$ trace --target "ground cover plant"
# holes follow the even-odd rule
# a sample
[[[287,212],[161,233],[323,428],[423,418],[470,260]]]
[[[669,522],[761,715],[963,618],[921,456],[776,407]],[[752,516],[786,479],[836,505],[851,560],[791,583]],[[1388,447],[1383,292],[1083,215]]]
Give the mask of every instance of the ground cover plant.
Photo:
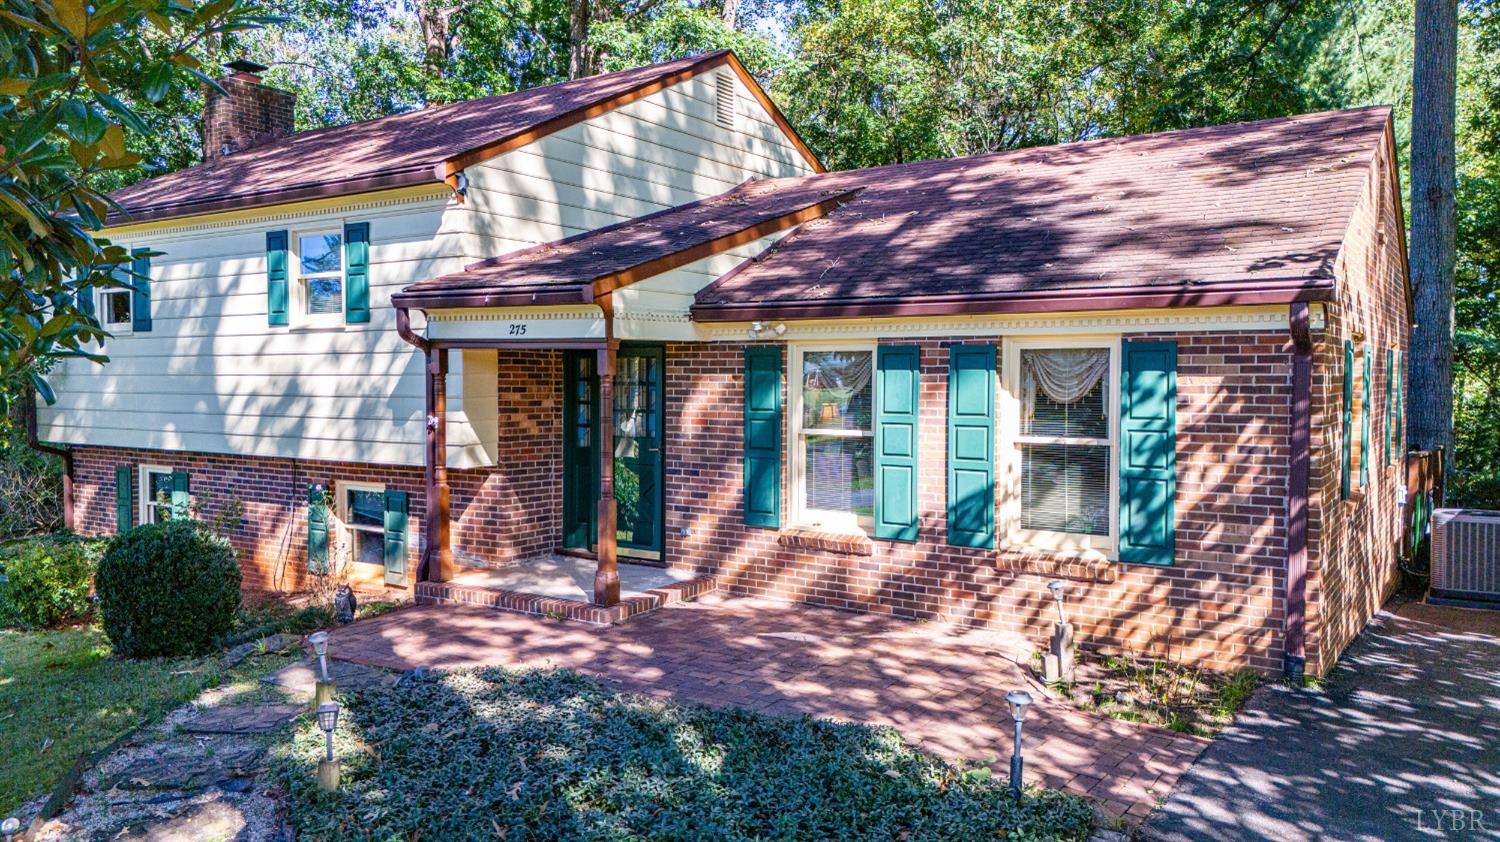
[[[166,713],[227,677],[217,654],[208,657],[134,660],[114,657],[105,634],[96,627],[83,626],[53,631],[0,630],[0,763],[0,817],[12,814],[23,800],[46,791],[60,780],[82,752],[101,749],[117,737]],[[236,674],[268,669],[271,664],[260,658],[232,671]]]
[[[1018,805],[988,770],[961,770],[909,748],[893,730],[807,719],[776,718],[738,709],[683,705],[610,692],[592,680],[567,671],[487,669],[412,676],[396,687],[347,696],[336,740],[344,772],[340,792],[326,797],[314,788],[312,766],[323,750],[323,735],[309,719],[301,723],[287,771],[292,823],[303,840],[500,838],[508,840],[751,839],[1084,839],[1094,824],[1088,801],[1054,792],[1029,792]]]
[[[1054,688],[1071,698],[1079,707],[1122,720],[1159,725],[1179,732],[1208,737],[1216,736],[1232,719],[1262,679],[1250,669],[1219,673],[1161,659],[1139,658],[1129,654],[1101,655],[1080,652],[1073,683],[1058,685]]]

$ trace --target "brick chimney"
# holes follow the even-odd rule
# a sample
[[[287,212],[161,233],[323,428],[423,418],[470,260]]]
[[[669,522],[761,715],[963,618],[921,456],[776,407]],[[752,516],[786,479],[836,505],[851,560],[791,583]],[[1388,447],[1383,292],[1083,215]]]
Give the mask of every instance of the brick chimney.
[[[225,93],[206,87],[202,133],[204,162],[210,163],[223,157],[293,134],[295,94],[261,84],[261,74],[267,67],[249,61],[237,60],[224,65],[234,73],[218,80]]]

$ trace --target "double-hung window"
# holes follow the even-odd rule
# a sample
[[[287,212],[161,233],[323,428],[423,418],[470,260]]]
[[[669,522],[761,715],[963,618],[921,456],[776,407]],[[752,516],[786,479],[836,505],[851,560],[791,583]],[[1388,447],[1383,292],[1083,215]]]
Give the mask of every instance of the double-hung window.
[[[349,544],[349,559],[354,562],[377,565],[384,564],[384,544],[385,512],[384,487],[379,485],[341,482],[338,486],[341,492],[339,511],[340,518],[346,527]]]
[[[144,524],[149,523],[164,523],[172,519],[172,509],[173,473],[170,468],[151,466],[143,466],[140,471],[140,522]]]
[[[800,525],[846,530],[872,527],[875,503],[873,403],[875,347],[869,344],[856,345],[792,347],[791,444],[793,521]]]
[[[298,301],[297,312],[303,324],[311,326],[343,325],[345,303],[343,253],[343,235],[341,229],[328,231],[299,232],[294,239],[296,276],[295,295]]]
[[[1118,344],[1116,340],[1027,340],[1012,341],[1006,367],[1009,390],[1017,409],[1009,451],[1014,467],[1009,530],[1013,544],[1052,550],[1090,550],[1112,555],[1116,545],[1116,455],[1119,371]]]

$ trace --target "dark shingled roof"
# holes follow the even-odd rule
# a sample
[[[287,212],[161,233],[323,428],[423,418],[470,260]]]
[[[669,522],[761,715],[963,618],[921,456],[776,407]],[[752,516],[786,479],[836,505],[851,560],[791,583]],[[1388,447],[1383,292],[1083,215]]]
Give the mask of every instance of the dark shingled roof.
[[[810,176],[778,182],[780,189],[864,189],[840,208],[785,237],[766,254],[700,292],[692,314],[698,320],[738,320],[776,316],[842,316],[1008,309],[1086,309],[1084,298],[1106,307],[1128,306],[1131,295],[1147,306],[1310,300],[1332,296],[1332,269],[1390,122],[1390,108],[1375,107]]]
[[[748,182],[729,192],[557,241],[512,252],[469,265],[463,271],[426,280],[404,288],[395,298],[397,306],[497,306],[501,303],[592,301],[595,282],[623,283],[650,276],[823,215],[852,196],[851,190],[791,178]]]
[[[527,133],[559,129],[591,106],[619,98],[679,74],[689,74],[732,62],[727,50],[506,94],[430,108],[342,126],[302,132],[207,163],[140,182],[110,194],[135,219],[163,218],[306,198],[442,181],[435,168],[456,157]],[[117,216],[110,223],[131,221]]]

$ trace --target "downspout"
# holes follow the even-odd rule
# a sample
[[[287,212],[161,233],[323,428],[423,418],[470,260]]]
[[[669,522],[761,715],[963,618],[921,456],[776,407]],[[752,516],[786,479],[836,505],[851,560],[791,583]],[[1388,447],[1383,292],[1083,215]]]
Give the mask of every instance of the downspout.
[[[1293,348],[1290,406],[1287,553],[1284,601],[1285,611],[1283,669],[1286,679],[1299,686],[1304,676],[1306,657],[1306,600],[1308,557],[1307,552],[1311,426],[1311,378],[1313,354],[1309,307],[1304,301],[1290,305],[1289,327]]]
[[[63,526],[72,532],[75,528],[73,481],[73,455],[71,449],[52,446],[41,442],[38,437],[38,411],[35,392],[27,388],[24,409],[28,445],[34,450],[59,457],[63,463]]]

